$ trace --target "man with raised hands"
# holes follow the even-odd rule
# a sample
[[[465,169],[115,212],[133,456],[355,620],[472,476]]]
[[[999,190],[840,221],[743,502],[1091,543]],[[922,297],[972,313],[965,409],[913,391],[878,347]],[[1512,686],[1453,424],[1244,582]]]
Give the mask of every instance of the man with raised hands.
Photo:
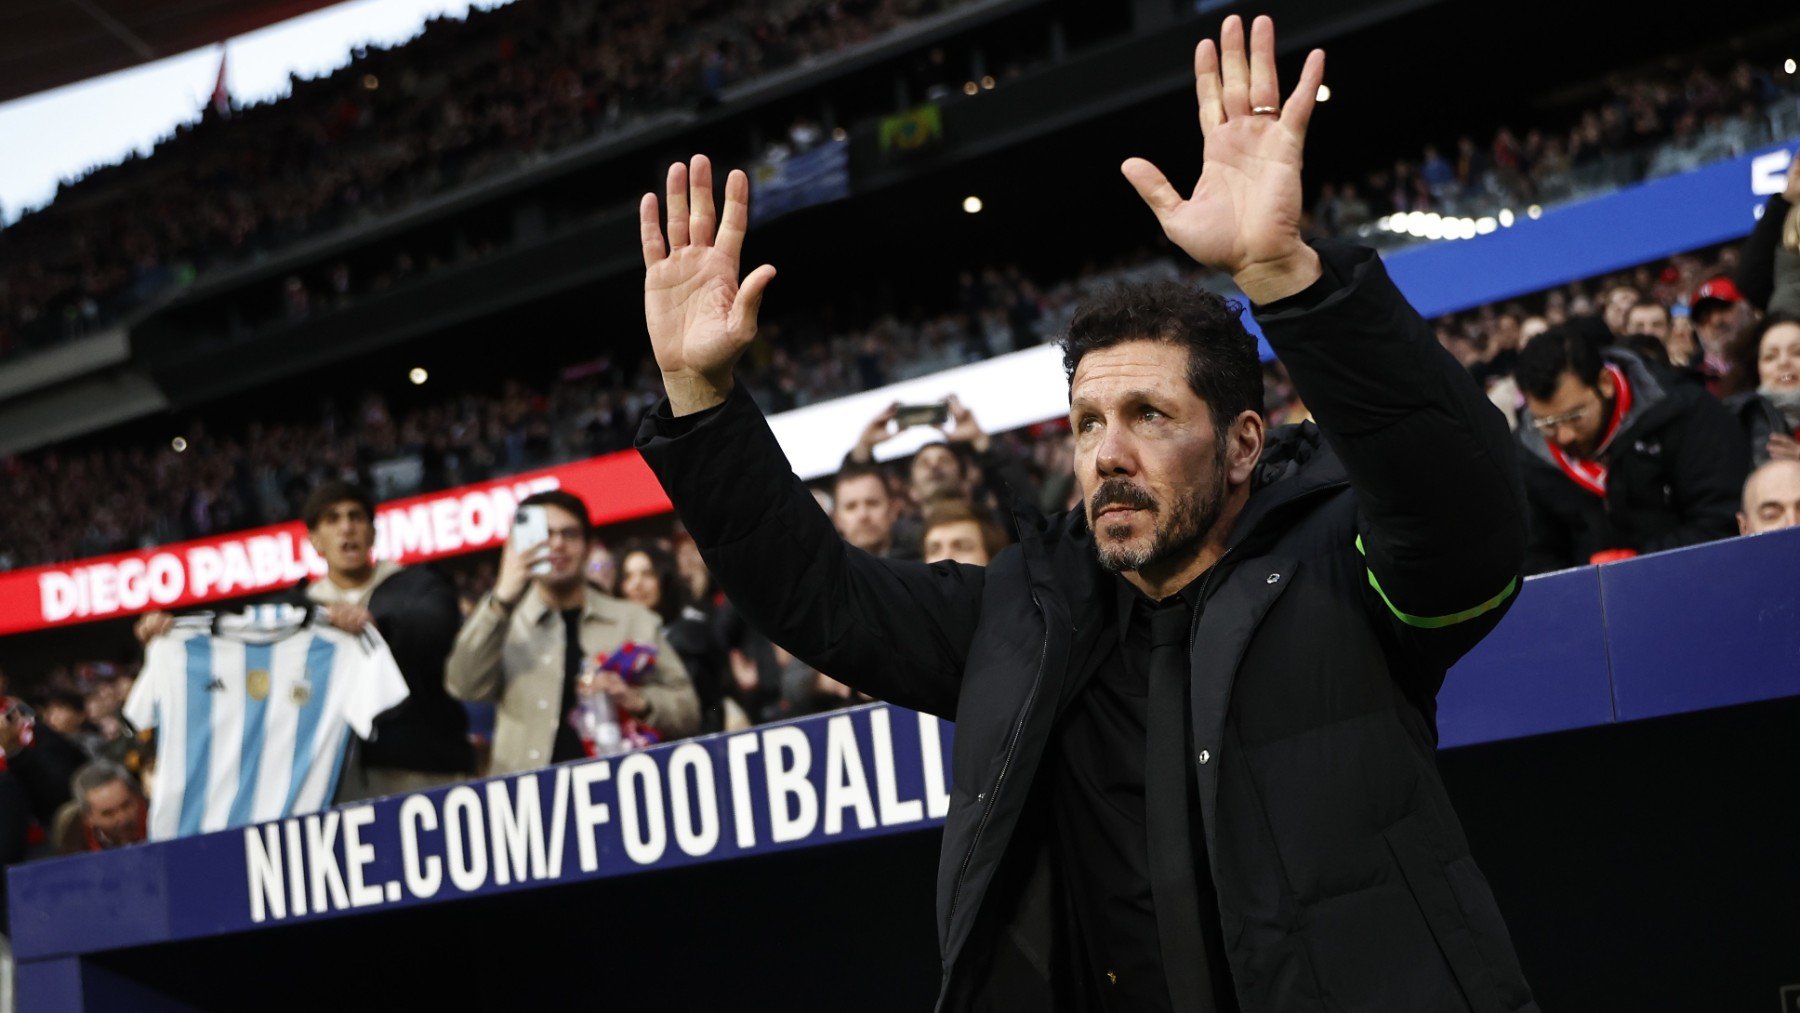
[[[1015,508],[1017,540],[985,566],[881,560],[845,545],[800,482],[732,369],[755,335],[757,309],[775,270],[765,264],[738,282],[749,197],[744,173],[730,173],[719,217],[707,159],[670,167],[666,235],[654,194],[641,203],[647,325],[668,398],[645,421],[638,443],[719,581],[751,622],[798,657],[874,696],[956,720],[954,771],[937,890],[943,1009],[1535,1010],[1496,902],[1475,863],[1435,766],[1435,695],[1449,666],[1493,627],[1516,596],[1524,539],[1519,477],[1505,422],[1400,295],[1371,251],[1301,241],[1301,147],[1324,71],[1323,52],[1308,55],[1295,93],[1280,103],[1272,22],[1231,17],[1194,57],[1205,170],[1186,199],[1140,158],[1121,167],[1173,241],[1201,264],[1232,274],[1318,423],[1267,429],[1255,346],[1230,302],[1174,283],[1120,286],[1086,301],[1063,342],[1082,508],[1053,519]]]

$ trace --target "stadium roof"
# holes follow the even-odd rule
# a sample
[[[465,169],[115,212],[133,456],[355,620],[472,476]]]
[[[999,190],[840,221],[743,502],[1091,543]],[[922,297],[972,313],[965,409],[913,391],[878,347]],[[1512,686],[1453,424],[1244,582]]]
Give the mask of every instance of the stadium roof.
[[[337,0],[8,0],[0,5],[0,103],[198,48],[333,4]]]

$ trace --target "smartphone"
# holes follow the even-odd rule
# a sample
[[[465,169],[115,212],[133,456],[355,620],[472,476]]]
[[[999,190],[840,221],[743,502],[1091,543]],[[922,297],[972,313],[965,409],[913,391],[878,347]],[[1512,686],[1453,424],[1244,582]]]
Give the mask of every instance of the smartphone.
[[[521,506],[516,512],[510,536],[510,544],[514,553],[518,554],[530,551],[548,541],[548,520],[546,507],[540,505]],[[533,576],[540,576],[549,573],[551,564],[547,559],[534,564],[529,571]]]
[[[895,411],[894,419],[897,426],[901,428],[923,425],[939,426],[946,422],[949,416],[948,402],[941,402],[913,405],[901,405]]]

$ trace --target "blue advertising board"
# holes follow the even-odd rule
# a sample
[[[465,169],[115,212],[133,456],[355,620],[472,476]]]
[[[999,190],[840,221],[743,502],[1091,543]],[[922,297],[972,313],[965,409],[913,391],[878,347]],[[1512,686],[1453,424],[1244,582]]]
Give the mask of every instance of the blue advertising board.
[[[879,703],[840,712],[659,746],[638,752],[340,807],[329,811],[195,837],[14,867],[10,870],[13,945],[23,966],[76,955],[400,909],[938,827],[948,809],[951,724]],[[1800,552],[1800,528],[1529,579],[1508,619],[1450,673],[1440,697],[1441,744],[1449,748],[1800,693],[1800,601],[1791,576]]]

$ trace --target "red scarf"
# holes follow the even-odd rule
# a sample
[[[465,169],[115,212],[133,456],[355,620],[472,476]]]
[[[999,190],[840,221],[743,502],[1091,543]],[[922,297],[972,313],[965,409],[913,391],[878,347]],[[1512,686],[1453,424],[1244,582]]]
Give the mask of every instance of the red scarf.
[[[1595,451],[1595,459],[1591,460],[1567,456],[1554,442],[1546,441],[1551,458],[1564,473],[1580,487],[1601,498],[1605,498],[1608,468],[1601,457],[1619,431],[1629,411],[1632,400],[1631,388],[1623,371],[1609,362],[1603,367],[1615,382],[1615,403],[1605,436]]]

